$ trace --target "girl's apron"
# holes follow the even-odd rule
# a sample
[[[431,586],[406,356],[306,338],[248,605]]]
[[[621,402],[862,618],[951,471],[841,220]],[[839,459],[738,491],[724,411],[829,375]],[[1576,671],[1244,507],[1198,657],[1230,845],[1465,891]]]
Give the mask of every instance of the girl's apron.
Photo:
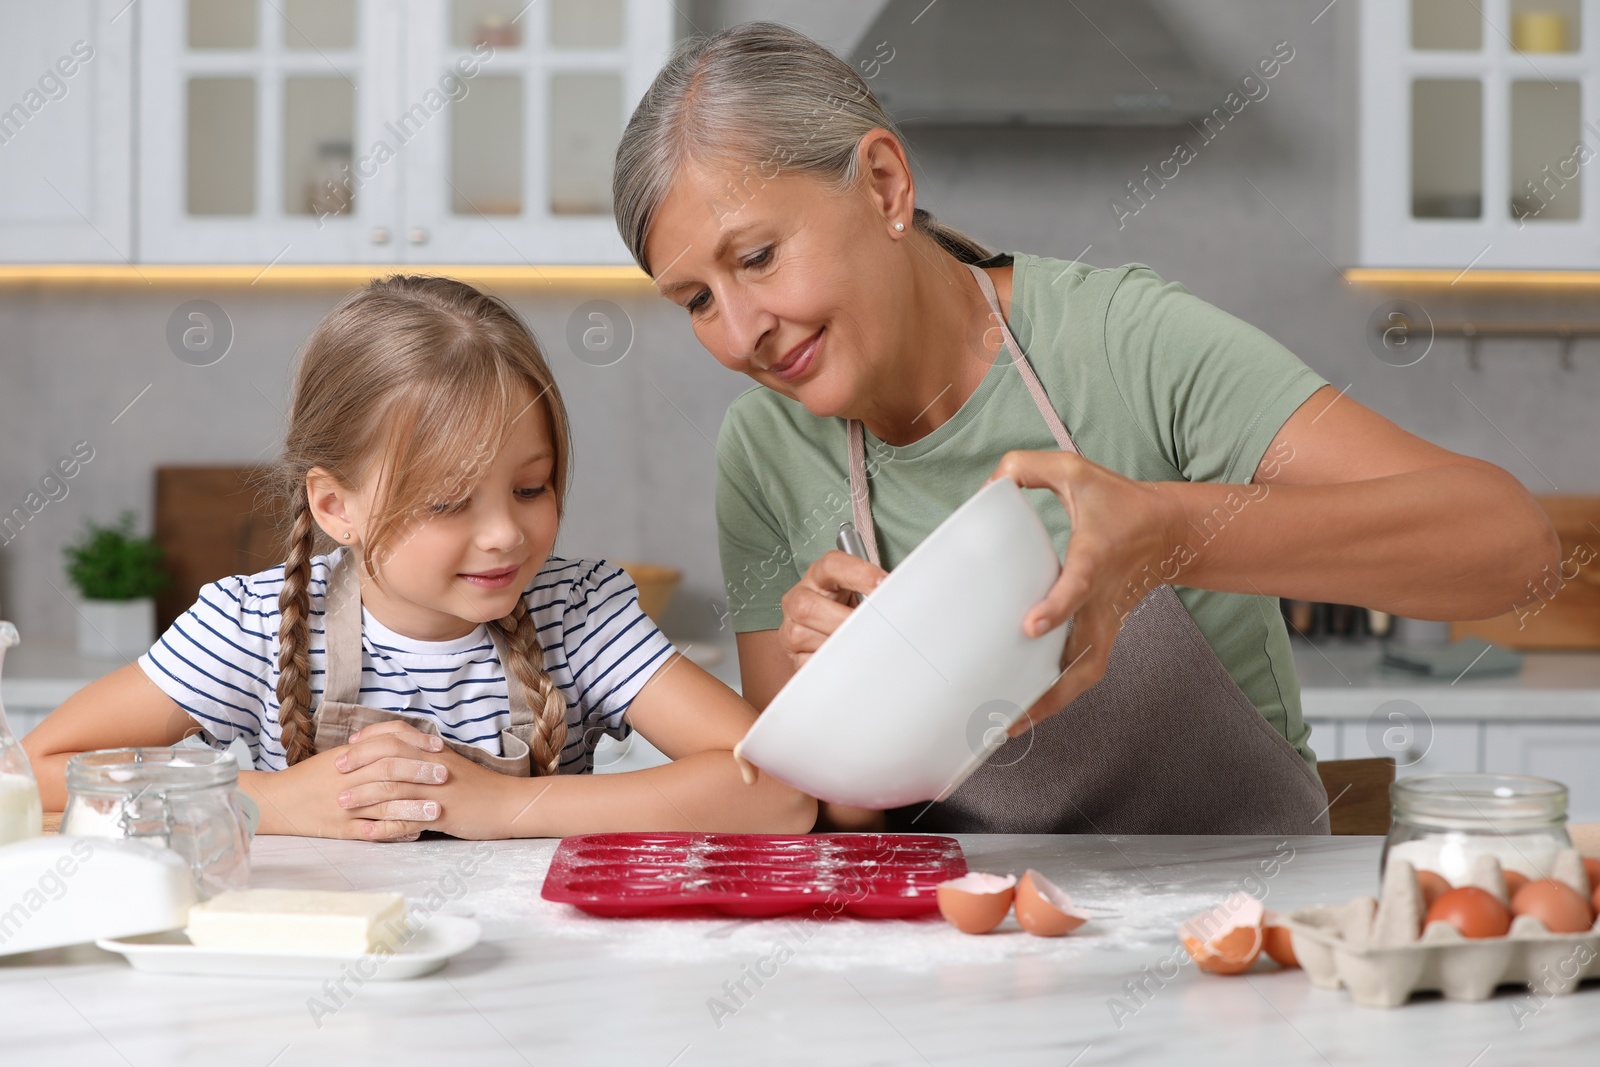
[[[324,692],[312,718],[315,749],[320,752],[348,743],[350,736],[368,725],[398,719],[423,732],[442,737],[436,719],[416,714],[372,708],[359,703],[362,655],[362,614],[359,580],[354,569],[353,552],[346,550],[329,574],[325,607],[326,670]],[[510,725],[500,736],[502,755],[494,755],[476,746],[444,738],[447,747],[483,766],[503,774],[526,777],[533,774],[529,741],[536,723],[513,676],[505,642],[493,625],[486,627],[501,662],[506,679],[510,709]]]
[[[1125,621],[1102,678],[1063,710],[1007,743],[945,800],[889,811],[890,829],[954,832],[1170,834],[1328,834],[1328,798],[1319,777],[1234,682],[1171,587],[1164,584],[1146,596]],[[1005,347],[1061,450],[1079,452],[1005,322],[991,280],[981,268],[969,265],[1002,329]],[[848,423],[849,472],[855,524],[875,565],[879,562],[870,505],[862,424],[853,420]]]

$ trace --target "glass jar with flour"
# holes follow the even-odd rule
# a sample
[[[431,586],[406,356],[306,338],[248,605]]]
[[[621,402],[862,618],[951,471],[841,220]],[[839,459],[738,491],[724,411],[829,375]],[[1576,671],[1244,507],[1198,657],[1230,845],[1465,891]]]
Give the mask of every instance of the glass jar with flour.
[[[170,848],[189,862],[200,898],[207,898],[225,890],[248,888],[250,866],[247,825],[239,804],[238,763],[226,752],[176,746],[168,748],[129,748],[78,753],[68,761],[66,775],[68,798],[60,832],[71,836],[134,839]]]
[[[1414,776],[1397,780],[1392,786],[1393,820],[1384,849],[1382,867],[1391,859],[1403,859],[1419,870],[1433,871],[1457,887],[1468,882],[1474,861],[1483,854],[1495,857],[1502,870],[1519,872],[1530,879],[1550,877],[1557,852],[1572,845],[1566,829],[1568,790],[1560,781],[1517,775],[1465,773]]]

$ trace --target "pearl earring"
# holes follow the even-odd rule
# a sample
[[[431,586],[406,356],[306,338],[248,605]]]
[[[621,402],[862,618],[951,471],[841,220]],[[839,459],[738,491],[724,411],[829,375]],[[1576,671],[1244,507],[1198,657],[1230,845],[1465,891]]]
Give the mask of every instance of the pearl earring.
[[[351,536],[351,532],[346,530],[343,534],[343,538],[346,540],[349,540]]]
[[[898,232],[903,232],[905,228],[904,222],[896,222],[894,225],[894,229]]]

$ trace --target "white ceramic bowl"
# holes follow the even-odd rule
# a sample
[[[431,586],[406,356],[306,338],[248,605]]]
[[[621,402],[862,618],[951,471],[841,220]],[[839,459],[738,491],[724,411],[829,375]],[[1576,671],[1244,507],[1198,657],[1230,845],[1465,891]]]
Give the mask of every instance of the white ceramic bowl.
[[[863,602],[779,692],[736,748],[736,754],[791,785],[826,802],[880,809],[944,798],[1008,739],[1005,731],[1056,679],[1066,634],[1064,626],[1036,639],[1023,635],[1026,611],[1043,599],[1059,573],[1060,564],[1044,525],[1015,483],[1003,478],[986,486],[948,517]]]

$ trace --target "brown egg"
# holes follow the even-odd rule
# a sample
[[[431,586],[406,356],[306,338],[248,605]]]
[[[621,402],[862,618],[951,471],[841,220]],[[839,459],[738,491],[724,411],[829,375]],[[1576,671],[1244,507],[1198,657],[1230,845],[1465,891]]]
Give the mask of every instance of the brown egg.
[[[1596,913],[1600,915],[1600,884],[1597,884],[1594,889],[1591,900],[1591,905]]]
[[[1184,922],[1177,931],[1182,944],[1200,969],[1209,973],[1235,975],[1247,971],[1256,961],[1264,946],[1264,910],[1259,901],[1245,893],[1236,892],[1221,904]]]
[[[1016,888],[1015,907],[1017,920],[1026,932],[1039,936],[1052,937],[1064,935],[1082,926],[1090,917],[1074,906],[1067,894],[1036,871],[1031,869],[1026,871]]]
[[[973,872],[959,878],[941,883],[936,891],[939,909],[944,918],[964,934],[984,934],[994,929],[1003,921],[1011,907],[1015,893],[1016,880],[1014,876]]]
[[[1427,910],[1425,925],[1437,921],[1443,921],[1454,927],[1466,938],[1488,938],[1504,936],[1509,930],[1511,913],[1494,895],[1476,886],[1463,886],[1441,895]]]
[[[1600,859],[1585,856],[1582,861],[1590,886],[1591,890],[1600,890]]]
[[[1520,872],[1513,870],[1507,869],[1502,871],[1509,899],[1514,897],[1521,888],[1529,883],[1529,878]]]
[[[1291,931],[1276,912],[1268,911],[1265,916],[1264,923],[1263,948],[1267,955],[1283,968],[1297,968],[1299,964],[1293,948]]]
[[[1419,890],[1422,896],[1425,907],[1431,907],[1436,899],[1452,889],[1451,883],[1436,872],[1425,870],[1416,870],[1416,877]]]
[[[1511,902],[1511,913],[1516,916],[1527,915],[1538,920],[1552,933],[1579,933],[1588,931],[1593,924],[1594,915],[1589,901],[1566,883],[1552,879],[1541,879],[1529,882],[1516,893]]]

